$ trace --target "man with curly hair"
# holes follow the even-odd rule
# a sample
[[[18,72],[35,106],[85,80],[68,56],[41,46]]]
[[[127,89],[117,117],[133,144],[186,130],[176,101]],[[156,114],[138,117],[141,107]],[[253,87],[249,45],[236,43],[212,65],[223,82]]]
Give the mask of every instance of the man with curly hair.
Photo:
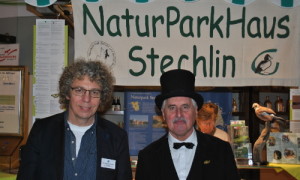
[[[127,133],[125,131],[114,124],[100,117],[98,110],[103,111],[111,101],[114,79],[111,73],[105,65],[98,61],[87,61],[80,59],[64,69],[59,81],[59,101],[61,105],[66,111],[43,119],[37,120],[34,124],[32,128],[26,144],[21,153],[21,163],[17,178],[19,180],[56,180],[60,179],[69,180],[87,180],[132,179]]]

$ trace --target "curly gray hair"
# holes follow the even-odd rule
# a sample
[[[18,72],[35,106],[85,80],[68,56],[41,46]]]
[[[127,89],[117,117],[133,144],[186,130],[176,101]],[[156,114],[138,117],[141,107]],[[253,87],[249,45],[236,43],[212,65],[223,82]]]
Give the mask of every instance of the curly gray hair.
[[[113,85],[115,80],[111,72],[105,64],[99,61],[87,61],[84,59],[77,59],[74,63],[64,69],[59,81],[59,102],[63,108],[68,108],[69,104],[69,100],[66,98],[71,96],[70,95],[71,86],[74,80],[79,79],[83,79],[84,76],[88,76],[90,81],[95,82],[101,87],[101,94],[100,98],[101,104],[99,108],[100,112],[106,110],[110,104],[112,99],[113,89]]]

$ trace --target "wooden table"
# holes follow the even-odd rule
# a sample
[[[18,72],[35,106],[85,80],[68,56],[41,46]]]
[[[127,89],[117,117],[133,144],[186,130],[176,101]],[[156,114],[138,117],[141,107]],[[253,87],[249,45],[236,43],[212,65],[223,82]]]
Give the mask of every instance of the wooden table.
[[[285,165],[275,166],[253,166],[239,165],[238,168],[240,175],[243,180],[297,180],[297,178],[291,174],[286,171],[283,166]],[[299,166],[299,173],[300,171],[300,165],[295,165],[298,166]]]
[[[1,172],[0,170],[0,179],[3,180],[16,180],[16,174],[10,174],[5,172]]]

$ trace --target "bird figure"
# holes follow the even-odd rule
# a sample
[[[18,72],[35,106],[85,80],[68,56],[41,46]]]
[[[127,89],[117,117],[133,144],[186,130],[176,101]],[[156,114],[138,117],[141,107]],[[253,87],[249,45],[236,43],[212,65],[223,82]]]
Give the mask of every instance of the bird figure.
[[[265,156],[263,155],[265,151],[266,145],[266,143],[269,137],[271,129],[271,121],[275,121],[279,122],[280,121],[284,121],[285,123],[285,119],[277,116],[274,114],[276,114],[272,109],[262,106],[257,103],[253,103],[252,107],[254,108],[255,113],[257,117],[263,121],[265,121],[265,126],[260,135],[254,144],[253,149],[253,161],[254,165],[264,165],[268,163]]]
[[[253,103],[252,108],[254,108],[255,113],[258,118],[262,120],[268,122],[266,121],[271,121],[275,120],[274,121],[278,120],[283,121],[287,121],[284,118],[276,116],[275,114],[276,114],[273,110],[267,107],[262,106],[257,103]]]
[[[255,70],[255,73],[262,73],[266,70],[271,67],[272,63],[271,59],[273,58],[268,54],[267,53],[264,57],[264,61],[263,59],[257,66]]]
[[[110,56],[107,49],[105,51],[105,59],[106,59]]]

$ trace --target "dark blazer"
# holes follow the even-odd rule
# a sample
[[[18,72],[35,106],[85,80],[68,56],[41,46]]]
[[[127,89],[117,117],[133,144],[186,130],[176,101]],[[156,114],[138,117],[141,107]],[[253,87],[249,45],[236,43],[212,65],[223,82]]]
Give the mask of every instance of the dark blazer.
[[[36,121],[31,129],[26,146],[22,149],[21,162],[17,178],[19,180],[62,180],[64,175],[64,112],[50,117]],[[132,179],[132,173],[131,168],[127,133],[122,129],[113,123],[101,118],[97,115],[96,133],[97,139],[97,171],[96,180],[125,180]],[[113,159],[116,160],[116,170],[101,167],[101,158]]]
[[[233,154],[230,144],[215,137],[196,131],[197,133],[198,144],[196,150],[193,162],[192,163],[191,169],[188,175],[187,180],[238,180],[239,178],[238,173]],[[136,172],[136,180],[177,180],[179,179],[177,175],[175,167],[173,163],[168,143],[168,138],[167,134],[155,142],[152,143],[144,149],[139,152],[138,158],[138,162]]]

